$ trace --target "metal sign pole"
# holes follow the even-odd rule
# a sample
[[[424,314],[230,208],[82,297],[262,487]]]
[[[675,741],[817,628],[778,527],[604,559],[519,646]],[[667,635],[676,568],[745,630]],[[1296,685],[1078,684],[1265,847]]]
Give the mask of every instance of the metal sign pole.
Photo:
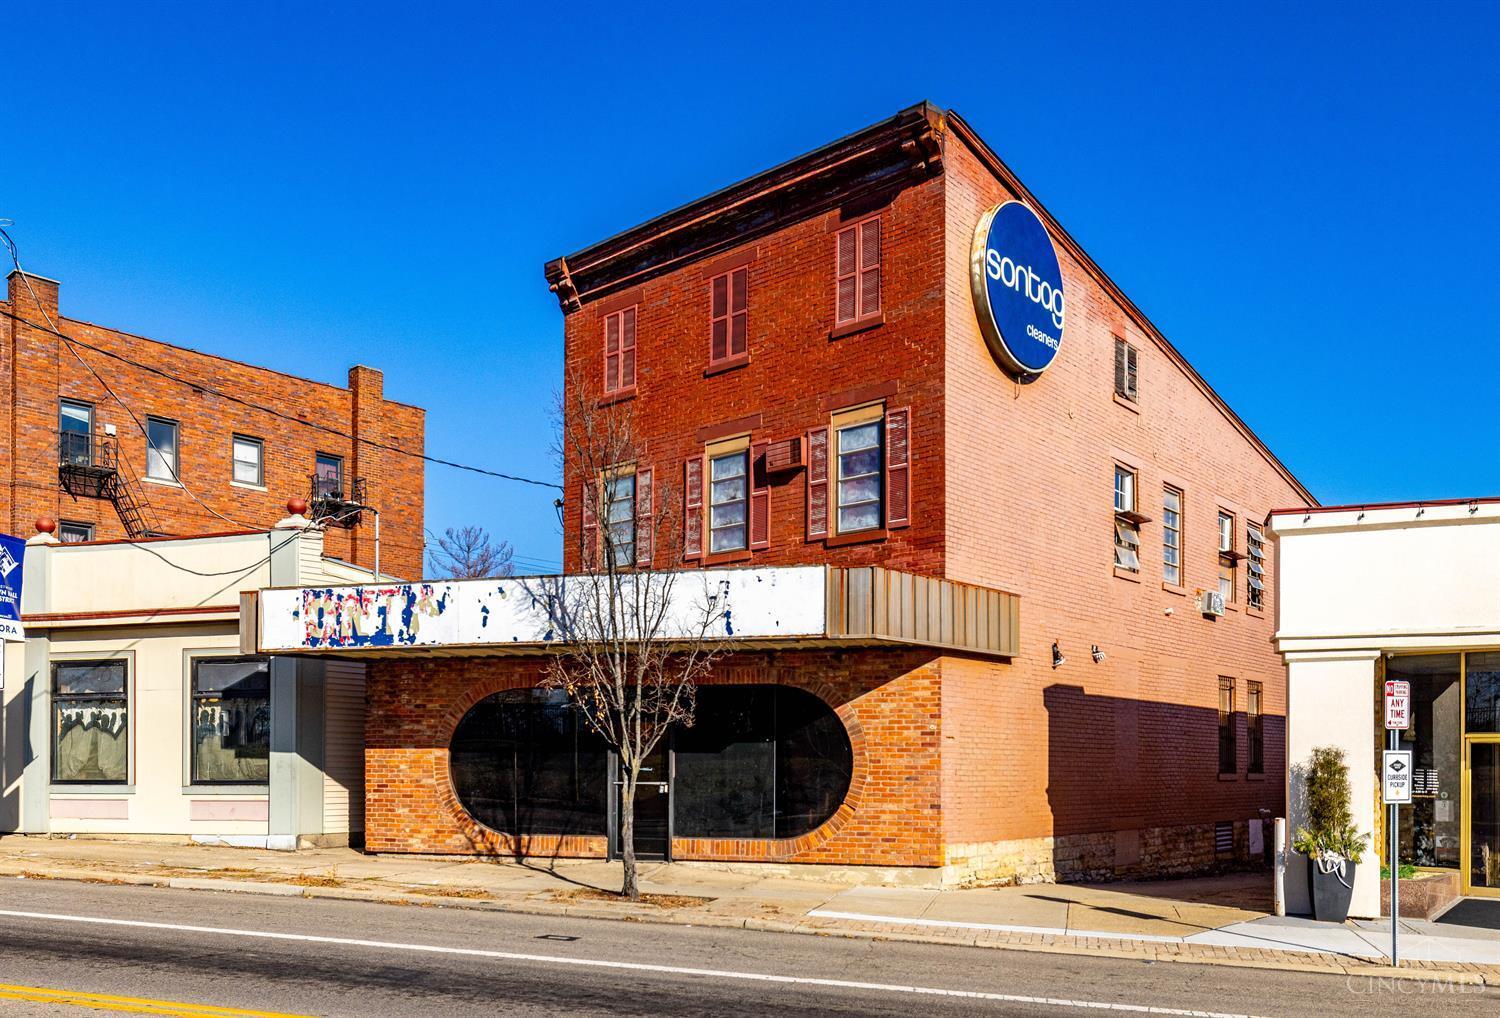
[[[1389,854],[1391,887],[1390,892],[1392,926],[1391,931],[1391,967],[1399,967],[1398,944],[1399,908],[1399,805],[1392,803],[1390,807],[1390,850]],[[1390,749],[1395,750],[1399,749],[1399,732],[1392,729],[1389,733]]]

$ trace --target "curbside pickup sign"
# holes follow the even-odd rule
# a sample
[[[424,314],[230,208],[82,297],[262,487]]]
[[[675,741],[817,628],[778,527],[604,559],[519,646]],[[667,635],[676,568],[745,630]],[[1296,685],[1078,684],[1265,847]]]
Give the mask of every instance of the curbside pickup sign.
[[[978,222],[971,250],[971,291],[980,328],[995,359],[1006,369],[1019,376],[1037,376],[1049,367],[1059,352],[1063,338],[1066,306],[1061,271],[1056,253],[1043,222],[1027,204],[1012,199],[987,211]]]
[[[0,534],[0,641],[21,641],[26,638],[21,622],[21,595],[23,571],[22,566],[25,550],[25,543],[17,538]]]
[[[1412,753],[1408,750],[1387,750],[1383,752],[1382,785],[1382,800],[1386,805],[1407,804],[1412,801]]]

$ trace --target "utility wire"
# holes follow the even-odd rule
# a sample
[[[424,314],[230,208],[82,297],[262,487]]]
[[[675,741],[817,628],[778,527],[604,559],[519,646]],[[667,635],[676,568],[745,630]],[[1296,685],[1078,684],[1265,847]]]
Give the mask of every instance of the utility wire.
[[[293,414],[228,393],[202,382],[196,382],[151,365],[145,364],[118,353],[63,334],[55,328],[42,325],[8,312],[0,312],[13,319],[34,328],[54,335],[69,343],[197,390],[203,391],[254,410],[342,438],[398,454],[457,469],[524,484],[563,490],[563,485],[461,463],[422,453],[415,452],[371,439],[355,436],[350,433],[316,422],[306,420]]]
[[[253,526],[228,516],[209,505],[181,480],[174,464],[168,462],[137,415],[119,396],[108,383],[78,352],[73,345],[74,341],[56,329],[50,315],[36,294],[28,276],[19,260],[16,244],[4,228],[0,225],[0,237],[8,251],[11,260],[32,298],[48,324],[46,330],[62,339],[75,359],[84,367],[127,414],[146,439],[149,448],[156,452],[168,469],[174,482],[207,512],[237,527],[266,533],[266,528]],[[34,328],[40,328],[34,323],[26,322]]]

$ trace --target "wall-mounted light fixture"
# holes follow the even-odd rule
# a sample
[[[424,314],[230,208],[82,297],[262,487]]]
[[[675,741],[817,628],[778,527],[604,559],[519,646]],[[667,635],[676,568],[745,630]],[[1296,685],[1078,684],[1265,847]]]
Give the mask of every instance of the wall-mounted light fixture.
[[[1052,655],[1052,667],[1055,669],[1066,663],[1066,659],[1062,654],[1056,641],[1055,640],[1051,647]]]
[[[1105,660],[1106,655],[1096,643],[1091,646],[1091,655],[1094,662],[1099,663]]]

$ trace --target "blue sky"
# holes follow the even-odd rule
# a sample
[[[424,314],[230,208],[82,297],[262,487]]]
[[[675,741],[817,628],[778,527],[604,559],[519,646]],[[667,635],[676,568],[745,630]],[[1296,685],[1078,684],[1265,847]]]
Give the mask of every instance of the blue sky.
[[[1129,5],[882,5],[521,6],[413,4],[36,4],[4,14],[7,103],[0,157],[0,217],[10,217],[28,269],[62,280],[65,314],[341,384],[352,362],[383,367],[389,397],[426,406],[431,454],[534,477],[552,477],[550,400],[560,376],[562,317],[542,278],[542,263],[927,98],[959,110],[1267,443],[1326,502],[1500,494],[1500,430],[1490,412],[1500,361],[1496,323],[1500,90],[1500,5]],[[476,522],[513,542],[525,565],[556,563],[559,541],[550,492],[429,466],[428,528]]]

